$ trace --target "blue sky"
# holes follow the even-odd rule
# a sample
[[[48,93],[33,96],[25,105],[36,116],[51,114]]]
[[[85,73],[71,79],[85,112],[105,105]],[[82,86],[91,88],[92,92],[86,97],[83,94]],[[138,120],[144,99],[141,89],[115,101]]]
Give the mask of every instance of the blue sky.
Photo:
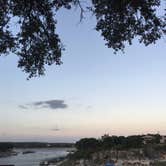
[[[118,52],[115,56],[112,49],[108,49],[99,33],[94,30],[95,22],[93,16],[89,16],[79,24],[79,15],[78,11],[67,11],[63,10],[57,15],[58,19],[58,31],[66,49],[63,53],[63,65],[47,67],[46,75],[44,77],[34,78],[28,81],[26,79],[27,75],[17,68],[17,60],[16,56],[12,54],[6,57],[0,57],[0,73],[1,77],[0,96],[0,141],[40,141],[61,142],[66,141],[71,142],[77,140],[82,137],[99,137],[106,133],[120,135],[142,134],[149,133],[157,133],[166,134],[166,104],[165,100],[166,96],[166,58],[165,54],[166,48],[166,39],[162,39],[155,44],[148,47],[138,44],[135,40],[132,46],[126,46],[125,53]],[[55,110],[55,105],[60,108]]]

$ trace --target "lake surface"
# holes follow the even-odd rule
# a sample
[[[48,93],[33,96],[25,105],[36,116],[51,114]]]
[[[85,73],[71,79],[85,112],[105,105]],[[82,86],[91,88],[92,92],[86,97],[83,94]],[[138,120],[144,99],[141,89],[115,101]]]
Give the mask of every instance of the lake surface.
[[[44,160],[47,159],[55,158],[57,157],[66,156],[68,153],[69,148],[33,148],[29,149],[15,149],[16,152],[18,152],[18,155],[14,156],[0,158],[0,165],[7,164],[12,164],[16,166],[39,166],[39,163]],[[33,151],[36,153],[31,153],[23,154],[21,153],[26,151]]]

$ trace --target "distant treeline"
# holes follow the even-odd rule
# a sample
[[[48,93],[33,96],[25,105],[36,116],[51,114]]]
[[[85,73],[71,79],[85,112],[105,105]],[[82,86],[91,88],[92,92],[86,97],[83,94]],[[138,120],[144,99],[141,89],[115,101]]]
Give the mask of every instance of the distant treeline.
[[[145,142],[148,144],[159,144],[160,142],[161,137],[159,134],[151,135],[149,133],[148,137],[149,136],[152,138],[148,140],[145,139],[145,135],[134,135],[126,137],[124,136],[112,136],[106,135],[101,137],[101,139],[91,138],[84,138],[76,142],[76,148],[79,150],[96,149],[119,149],[119,150],[135,148],[143,148],[141,147],[145,146]]]
[[[1,142],[0,145],[0,151],[7,149],[18,148],[49,148],[47,147],[51,148],[55,147],[59,148],[68,147],[72,147],[75,145],[72,143],[50,143],[34,142]]]
[[[13,149],[13,145],[10,143],[6,143],[8,142],[4,143],[0,143],[0,152],[5,152],[9,151]]]
[[[100,151],[114,150],[117,151],[127,151],[131,149],[142,149],[146,157],[147,156],[150,158],[155,156],[152,154],[157,154],[157,152],[162,152],[160,151],[166,152],[166,143],[160,144],[160,142],[161,136],[158,134],[153,134],[155,135],[148,134],[150,135],[135,135],[126,137],[124,136],[113,136],[105,135],[100,138],[101,139],[91,138],[84,138],[76,142],[75,146],[77,149],[77,151],[69,157],[76,159],[74,158],[88,158],[94,153]]]
[[[143,145],[143,141],[142,137],[138,136],[131,136],[127,137],[121,136],[109,136],[101,139],[89,138],[84,138],[77,142],[76,143],[76,148],[79,150],[89,150],[94,149],[92,150],[103,149],[122,149],[137,148],[141,148]]]

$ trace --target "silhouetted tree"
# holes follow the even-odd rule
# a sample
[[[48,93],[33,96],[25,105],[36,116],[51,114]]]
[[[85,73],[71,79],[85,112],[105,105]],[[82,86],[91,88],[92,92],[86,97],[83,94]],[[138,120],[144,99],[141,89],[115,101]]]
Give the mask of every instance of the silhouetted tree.
[[[135,135],[137,136],[127,136],[129,137],[119,136],[120,137],[116,136],[111,136],[107,137],[102,140],[101,144],[104,149],[120,149],[118,150],[123,149],[137,148],[141,148],[143,145],[143,141],[142,137],[138,135],[139,136]]]
[[[85,151],[89,150],[93,150],[91,151],[98,149],[100,146],[100,141],[94,138],[84,138],[82,139],[77,142],[76,143],[76,148],[79,150],[84,151],[85,149]]]
[[[160,0],[91,0],[91,5],[82,5],[81,0],[0,0],[0,55],[5,54],[14,53],[19,56],[18,67],[29,74],[29,78],[34,76],[43,75],[45,70],[45,64],[50,65],[54,64],[60,65],[62,52],[64,48],[58,35],[56,32],[56,26],[57,22],[56,15],[60,8],[65,8],[69,10],[73,6],[78,6],[80,9],[81,18],[83,18],[84,10],[87,9],[95,15],[97,19],[96,30],[99,31],[106,41],[106,45],[110,48],[112,48],[116,51],[120,50],[124,50],[126,41],[127,42],[132,45],[132,40],[136,37],[139,39],[140,43],[144,43],[146,46],[152,43],[154,43],[164,35],[166,31],[165,16],[165,12],[161,17],[156,14],[156,10],[160,5]],[[13,24],[17,25],[17,29],[13,31]]]

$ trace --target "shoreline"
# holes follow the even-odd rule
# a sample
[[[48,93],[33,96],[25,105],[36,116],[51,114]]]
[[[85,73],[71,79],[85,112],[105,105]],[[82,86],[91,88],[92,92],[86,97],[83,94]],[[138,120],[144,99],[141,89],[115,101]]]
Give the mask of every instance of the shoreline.
[[[67,160],[67,156],[60,156],[62,157],[57,157],[50,159],[45,160],[40,162],[40,166],[48,166],[54,164],[57,166],[61,164],[66,160]]]
[[[0,152],[0,158],[7,157],[19,155],[18,154],[16,151],[8,151],[6,152]]]

